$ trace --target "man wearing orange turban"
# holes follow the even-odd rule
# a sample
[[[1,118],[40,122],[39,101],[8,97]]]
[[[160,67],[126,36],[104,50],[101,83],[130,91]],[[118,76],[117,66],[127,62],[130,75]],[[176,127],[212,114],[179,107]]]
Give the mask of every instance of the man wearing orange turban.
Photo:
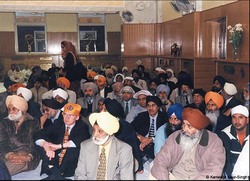
[[[34,139],[38,150],[42,160],[43,161],[42,166],[41,174],[46,173],[49,177],[45,180],[51,180],[55,179],[60,180],[65,180],[64,176],[65,177],[70,177],[74,175],[78,160],[81,142],[89,138],[90,138],[88,127],[83,121],[79,120],[81,108],[80,104],[68,103],[62,108],[63,122],[61,123],[55,123],[51,126],[45,127],[35,134]]]
[[[224,103],[224,99],[219,93],[211,91],[210,91],[205,94],[205,99],[206,109],[205,111],[206,115],[210,120],[210,125],[206,128],[213,132],[220,134],[221,130],[223,130],[223,129],[231,124],[231,119],[230,119],[221,112],[220,109],[223,105]]]
[[[112,89],[108,86],[107,85],[107,80],[105,76],[101,75],[99,75],[96,81],[97,86],[98,84],[99,95],[104,98],[106,98],[108,93],[112,92]]]
[[[182,124],[182,129],[174,132],[169,136],[160,151],[156,154],[151,171],[152,176],[159,180],[199,180],[212,179],[212,176],[221,176],[225,162],[226,158],[225,150],[223,144],[221,140],[216,134],[211,132],[204,128],[209,124],[209,120],[200,110],[191,108],[184,108],[182,114],[183,123]]]
[[[72,90],[68,89],[70,88],[70,82],[67,78],[63,77],[59,77],[56,81],[58,87],[62,88],[64,90],[68,93],[68,102],[75,103],[76,103],[77,95],[76,97],[76,92]],[[47,91],[47,92],[43,94],[42,99],[51,99],[53,96],[53,91],[55,90],[51,90]]]

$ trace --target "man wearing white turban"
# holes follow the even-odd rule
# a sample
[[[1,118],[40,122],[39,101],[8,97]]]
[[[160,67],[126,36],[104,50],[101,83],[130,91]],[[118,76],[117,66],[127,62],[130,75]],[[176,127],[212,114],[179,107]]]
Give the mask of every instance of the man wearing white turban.
[[[249,139],[249,113],[248,109],[244,106],[240,105],[233,107],[231,111],[232,120],[232,124],[221,131],[220,137],[223,142],[226,152],[226,163],[224,167],[224,174],[225,178],[232,179],[232,172],[234,168],[234,166],[244,146]]]
[[[15,95],[11,95],[6,98],[6,106],[8,110],[8,117],[0,121],[0,159],[4,161],[10,173],[10,175],[14,175],[18,173],[35,169],[39,165],[40,158],[36,150],[34,145],[33,140],[34,133],[40,130],[39,121],[27,113],[28,105],[27,101],[23,98],[19,96]]]
[[[92,113],[89,117],[90,122],[93,128],[92,138],[85,141],[81,143],[81,148],[77,168],[75,172],[75,180],[96,180],[100,179],[105,180],[134,180],[133,165],[134,161],[133,160],[132,148],[126,143],[114,137],[113,134],[119,130],[119,123],[118,118],[115,117],[108,112],[102,112],[98,113]],[[105,157],[104,169],[102,177],[99,177],[100,168],[102,161],[98,159],[103,157]]]
[[[32,98],[33,96],[31,90],[25,87],[19,87],[17,90],[16,96],[17,95],[22,97],[27,101],[28,105],[28,109],[27,111],[30,115],[39,120],[42,115],[42,112],[40,111],[40,107],[39,103],[35,102]]]

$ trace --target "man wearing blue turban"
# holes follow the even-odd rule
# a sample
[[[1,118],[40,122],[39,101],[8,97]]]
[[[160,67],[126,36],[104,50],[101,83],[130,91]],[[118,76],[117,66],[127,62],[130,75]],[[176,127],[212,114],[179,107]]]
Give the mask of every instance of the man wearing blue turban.
[[[182,123],[182,118],[183,106],[179,103],[177,103],[170,106],[167,112],[167,115],[169,122],[168,122],[163,125],[157,130],[156,135],[154,141],[155,145],[154,146],[154,154],[156,155],[160,150],[166,141],[167,137],[175,131],[181,129]]]

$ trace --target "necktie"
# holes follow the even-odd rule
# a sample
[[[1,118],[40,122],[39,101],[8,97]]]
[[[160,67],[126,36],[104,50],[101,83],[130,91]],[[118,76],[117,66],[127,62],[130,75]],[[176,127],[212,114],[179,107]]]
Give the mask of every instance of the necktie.
[[[189,103],[188,98],[189,97],[185,96],[186,103],[188,106]]]
[[[152,122],[150,126],[149,133],[149,137],[154,137],[155,136],[154,131],[154,119],[152,119]]]
[[[128,101],[127,103],[126,101],[125,111],[125,115],[127,115],[129,111]]]
[[[63,138],[63,143],[66,143],[69,139],[69,131],[70,127],[67,127]],[[64,156],[66,152],[67,148],[63,148],[60,153],[59,160],[59,166],[61,164]]]
[[[105,152],[105,148],[103,147],[101,151],[101,153],[99,159],[99,164],[97,174],[97,180],[105,180],[106,170],[106,159]]]

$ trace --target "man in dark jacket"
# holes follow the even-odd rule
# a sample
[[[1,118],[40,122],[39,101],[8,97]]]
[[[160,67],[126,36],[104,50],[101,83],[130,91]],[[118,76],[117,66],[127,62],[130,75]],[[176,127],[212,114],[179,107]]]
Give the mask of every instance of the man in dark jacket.
[[[37,152],[33,141],[33,137],[36,132],[40,129],[39,125],[39,121],[27,113],[28,108],[28,104],[26,100],[19,96],[15,95],[11,95],[6,98],[6,106],[8,110],[8,117],[0,121],[0,159],[4,160],[5,163],[10,173],[10,175],[14,175],[18,173],[35,169],[38,165],[40,160],[39,154]]]
[[[76,121],[79,119],[79,115],[82,107],[78,104],[69,103],[64,106],[63,111],[63,118],[64,124],[53,124],[53,125],[43,129],[36,134],[34,138],[36,144],[39,152],[43,161],[42,166],[41,174],[45,173],[51,178],[55,178],[55,174],[60,175],[64,177],[69,177],[73,176],[77,165],[79,155],[80,147],[80,143],[90,137],[87,125],[81,121]],[[60,177],[56,179],[61,179]]]
[[[131,123],[137,134],[138,142],[141,152],[142,157],[143,157],[144,161],[147,161],[149,159],[154,159],[154,140],[155,134],[158,128],[167,122],[167,116],[162,112],[158,109],[161,107],[161,101],[159,97],[155,96],[147,96],[146,100],[147,106],[147,111],[138,114],[135,118]]]

